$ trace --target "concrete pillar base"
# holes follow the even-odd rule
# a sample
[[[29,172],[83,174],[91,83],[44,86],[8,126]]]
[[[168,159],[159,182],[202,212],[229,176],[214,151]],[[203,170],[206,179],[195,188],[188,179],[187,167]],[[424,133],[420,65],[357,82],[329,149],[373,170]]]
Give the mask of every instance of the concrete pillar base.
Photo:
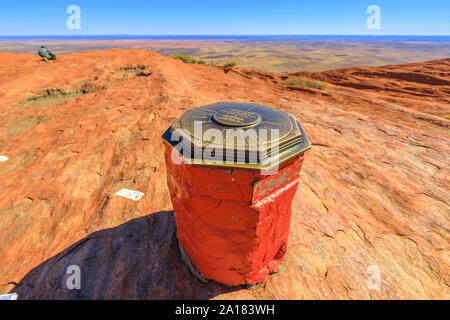
[[[187,255],[185,251],[179,242],[177,240],[179,248],[183,260],[186,264],[190,270],[192,274],[196,277],[203,283],[208,283],[210,280],[207,279],[201,276],[201,275],[193,265],[190,259]]]

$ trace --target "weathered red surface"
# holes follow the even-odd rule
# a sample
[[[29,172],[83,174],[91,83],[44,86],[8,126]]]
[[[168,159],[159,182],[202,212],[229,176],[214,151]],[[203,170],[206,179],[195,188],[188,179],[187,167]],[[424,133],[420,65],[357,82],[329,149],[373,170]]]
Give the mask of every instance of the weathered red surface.
[[[414,75],[420,73],[450,80],[450,59],[407,65],[390,66],[391,71],[412,74],[403,80],[379,75],[384,68],[371,68],[358,75],[358,82],[370,82],[377,90],[351,87],[334,81],[329,73],[324,73],[325,90],[285,87],[281,75],[232,68],[232,70],[189,64],[142,50],[107,50],[64,55],[49,63],[41,63],[37,56],[0,53],[0,155],[9,157],[8,161],[0,162],[0,293],[17,292],[20,299],[383,299],[450,299],[450,232],[450,196],[448,189],[450,178],[450,114],[449,85],[432,81],[419,83]],[[213,281],[202,283],[192,275],[184,263],[177,247],[175,223],[167,183],[161,135],[185,109],[217,101],[258,102],[293,113],[303,126],[312,144],[302,168],[298,190],[293,201],[289,240],[285,260],[280,269],[259,285],[228,288]],[[55,105],[23,106],[20,101],[50,89],[75,90],[84,84],[99,90]],[[68,290],[66,268],[77,264],[82,270],[82,290]],[[123,187],[146,193],[138,202],[113,195]],[[381,284],[378,290],[367,287],[370,266],[379,267]],[[143,74],[120,71],[130,66],[146,66]],[[347,80],[354,83],[356,69],[350,69]]]
[[[214,280],[227,285],[256,284],[263,281],[269,273],[277,271],[285,256],[290,226],[292,201],[297,189],[299,176],[304,157],[302,154],[272,175],[261,175],[258,170],[231,169],[200,166],[192,166],[184,163],[176,164],[172,160],[172,148],[165,143],[165,158],[167,169],[167,182],[169,187],[177,228],[177,238],[193,264],[203,277]]]

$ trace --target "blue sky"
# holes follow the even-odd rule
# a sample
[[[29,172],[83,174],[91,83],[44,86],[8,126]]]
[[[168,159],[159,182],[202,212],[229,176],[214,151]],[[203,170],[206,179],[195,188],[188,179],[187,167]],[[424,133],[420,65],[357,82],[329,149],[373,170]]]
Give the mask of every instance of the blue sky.
[[[257,34],[359,34],[392,35],[450,35],[450,0],[411,1],[399,0],[394,1],[376,0],[368,1],[360,0],[320,1],[251,0],[207,1],[149,0],[145,1],[127,0],[121,1],[107,0],[85,0],[5,1],[0,2],[0,35],[97,35],[120,34],[153,35],[222,35]],[[381,10],[381,30],[369,30],[365,24],[369,16],[365,11],[369,5],[378,5]],[[81,10],[81,30],[69,30],[66,26],[66,21],[69,16],[66,12],[68,5],[78,5]]]

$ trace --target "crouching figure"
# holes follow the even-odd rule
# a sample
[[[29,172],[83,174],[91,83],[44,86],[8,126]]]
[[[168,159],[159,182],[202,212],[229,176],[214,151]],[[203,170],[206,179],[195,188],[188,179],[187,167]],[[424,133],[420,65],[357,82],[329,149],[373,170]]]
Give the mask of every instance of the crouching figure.
[[[52,60],[56,60],[56,56],[50,52],[50,51],[47,47],[43,45],[39,50],[39,56],[43,58],[44,61]]]

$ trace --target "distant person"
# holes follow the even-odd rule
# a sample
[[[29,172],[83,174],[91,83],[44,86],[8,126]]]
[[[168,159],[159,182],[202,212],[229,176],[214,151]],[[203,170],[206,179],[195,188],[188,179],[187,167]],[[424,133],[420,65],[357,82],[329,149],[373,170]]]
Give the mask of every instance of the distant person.
[[[56,56],[50,52],[48,48],[47,47],[43,45],[39,50],[39,56],[43,58],[44,61],[52,60],[56,60]]]

